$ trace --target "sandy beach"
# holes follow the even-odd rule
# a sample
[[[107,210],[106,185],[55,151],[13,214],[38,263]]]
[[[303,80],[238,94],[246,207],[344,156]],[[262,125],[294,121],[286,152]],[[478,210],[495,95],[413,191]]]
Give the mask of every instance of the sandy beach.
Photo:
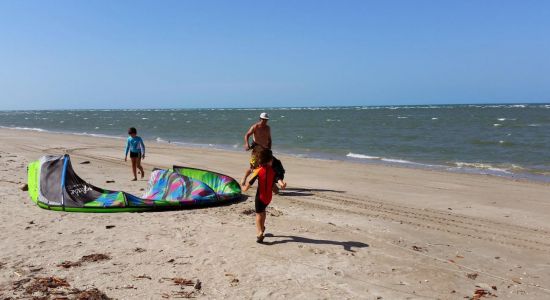
[[[550,292],[550,184],[495,177],[293,157],[278,155],[287,170],[288,189],[275,197],[268,211],[266,244],[256,244],[253,208],[254,189],[247,192],[245,200],[225,206],[162,212],[95,214],[55,212],[38,208],[20,188],[26,181],[26,165],[46,154],[70,154],[77,174],[94,185],[114,190],[122,190],[140,196],[147,185],[147,178],[132,183],[129,164],[123,160],[124,139],[117,139],[5,129],[0,130],[0,298],[31,298],[45,293],[28,288],[39,278],[55,277],[82,291],[96,289],[110,298],[123,299],[156,299],[190,297],[214,299],[261,299],[265,298],[318,299],[461,299],[476,296],[503,299],[549,299]],[[174,164],[213,170],[241,179],[248,161],[249,153],[184,147],[146,140],[148,154],[143,163],[148,176],[153,167],[169,168]],[[99,259],[85,259],[96,253]]]

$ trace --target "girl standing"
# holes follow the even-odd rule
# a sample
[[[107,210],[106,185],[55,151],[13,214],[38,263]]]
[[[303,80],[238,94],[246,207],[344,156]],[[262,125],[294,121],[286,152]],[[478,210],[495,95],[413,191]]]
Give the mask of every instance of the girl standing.
[[[145,158],[145,147],[143,141],[141,137],[137,136],[137,132],[136,128],[132,127],[128,129],[128,136],[127,143],[125,153],[125,161],[127,161],[128,152],[130,156],[132,164],[132,169],[134,177],[131,181],[136,181],[137,179],[136,169],[139,169],[141,174],[141,178],[145,177],[144,176],[144,171],[141,165],[141,160]]]

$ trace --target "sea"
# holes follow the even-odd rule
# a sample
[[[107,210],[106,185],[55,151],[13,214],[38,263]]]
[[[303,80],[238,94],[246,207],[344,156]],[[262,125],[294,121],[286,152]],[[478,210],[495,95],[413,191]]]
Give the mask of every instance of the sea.
[[[358,162],[358,167],[379,164],[465,173],[473,173],[550,182],[550,104],[473,104],[467,105],[358,106],[352,107],[291,107],[242,109],[234,108],[205,109],[51,110],[0,111],[0,127],[5,128],[95,136],[120,139],[122,153],[128,127],[136,127],[139,135],[149,143],[172,143],[177,145],[243,151],[243,136],[251,125],[256,122],[261,112],[267,112],[270,116],[274,152],[301,157]]]

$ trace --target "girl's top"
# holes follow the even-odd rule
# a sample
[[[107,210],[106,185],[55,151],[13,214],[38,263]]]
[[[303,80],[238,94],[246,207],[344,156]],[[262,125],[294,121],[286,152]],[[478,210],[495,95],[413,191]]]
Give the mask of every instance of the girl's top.
[[[258,179],[258,185],[256,197],[263,203],[267,205],[271,202],[272,198],[272,191],[275,175],[275,173],[272,167],[268,165],[262,165],[253,171],[251,179],[249,181],[250,186]]]
[[[144,157],[145,153],[145,147],[142,139],[138,136],[133,137],[129,136],[127,140],[127,143],[125,151],[125,156],[127,156],[129,151],[135,153],[141,153]]]

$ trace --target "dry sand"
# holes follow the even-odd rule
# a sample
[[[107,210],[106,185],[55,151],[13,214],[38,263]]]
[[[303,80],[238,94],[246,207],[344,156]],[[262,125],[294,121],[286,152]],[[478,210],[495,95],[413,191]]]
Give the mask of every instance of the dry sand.
[[[99,214],[53,212],[37,207],[19,186],[26,181],[26,164],[46,154],[70,154],[77,174],[94,185],[141,195],[147,181],[130,182],[130,166],[122,160],[125,140],[0,129],[0,298],[31,298],[31,285],[41,278],[55,276],[58,284],[62,278],[73,288],[88,290],[95,288],[113,299],[155,299],[185,297],[220,299],[226,298],[375,299],[461,299],[474,296],[476,289],[484,289],[500,299],[550,299],[550,185],[494,177],[280,156],[287,170],[288,190],[275,197],[268,211],[266,245],[256,244],[252,201],[255,190],[248,191],[248,200],[226,206],[163,212]],[[148,153],[144,166],[148,172],[154,167],[169,167],[174,164],[211,169],[240,179],[246,166],[248,153],[187,148],[147,141]],[[80,264],[67,268],[58,265],[65,261],[76,262],[91,254],[106,254],[105,259],[84,259]],[[174,282],[173,278],[189,280]],[[201,287],[194,287],[199,279]]]

